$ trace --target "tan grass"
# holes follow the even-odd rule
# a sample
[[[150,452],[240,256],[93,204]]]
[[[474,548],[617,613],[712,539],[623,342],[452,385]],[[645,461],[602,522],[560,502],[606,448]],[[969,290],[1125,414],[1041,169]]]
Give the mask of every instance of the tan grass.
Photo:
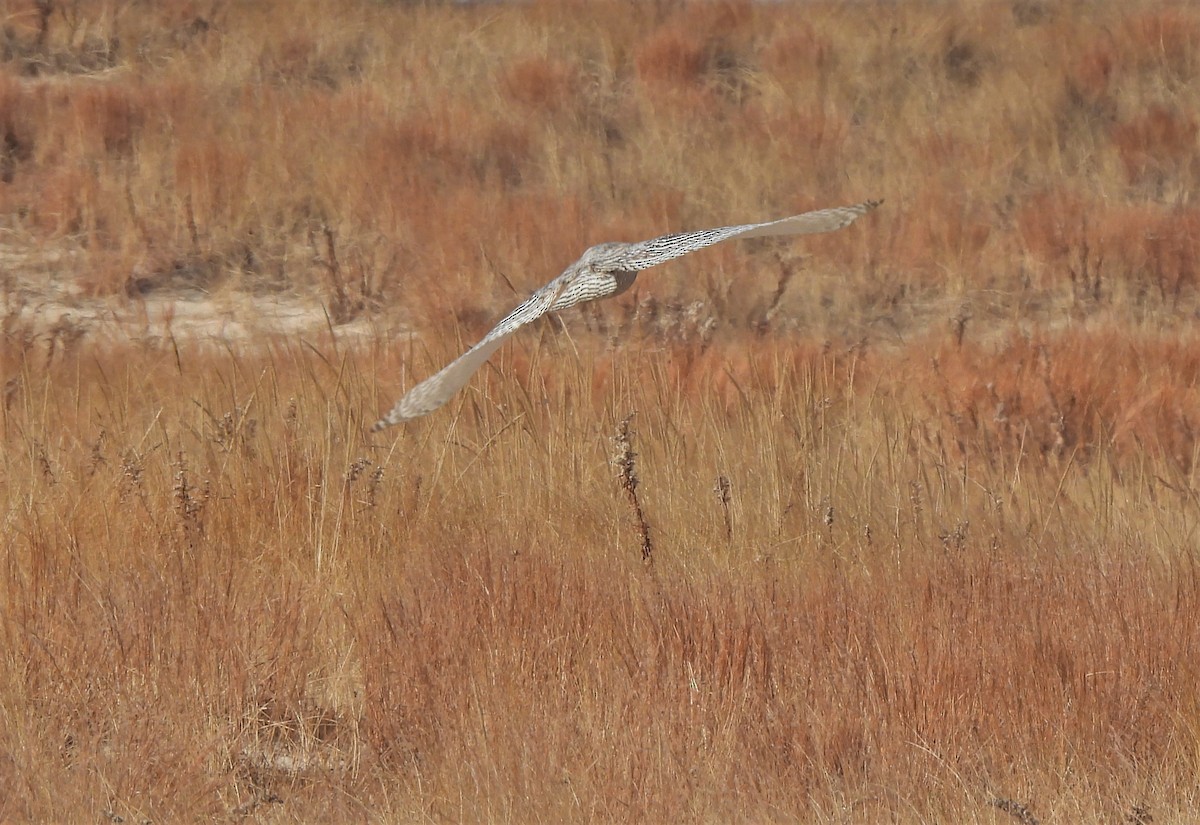
[[[0,363],[0,820],[544,821],[1189,822],[1198,803],[1200,596],[1195,564],[1200,361],[1194,205],[1199,14],[1186,4],[1002,2],[947,4],[547,2],[480,6],[360,3],[38,3],[12,2],[0,23],[0,245],[21,244],[3,263]],[[443,363],[592,242],[768,217],[875,195],[887,206],[846,232],[795,242],[719,247],[645,275],[632,295],[527,329],[444,410],[382,439],[365,428],[402,388]],[[114,302],[213,294],[258,313],[276,292],[326,308],[328,329],[204,346],[171,326],[124,341],[52,309],[65,281]],[[350,320],[413,331],[402,341],[332,334]],[[626,422],[622,467],[613,468],[613,435]]]
[[[1194,461],[1179,462],[1175,430],[1196,407],[1170,386],[1188,386],[1196,346],[1147,345],[1164,368],[1141,379],[1157,400],[1092,410],[1099,437],[1055,418],[1054,398],[1098,395],[1067,380],[1097,380],[1113,368],[1054,346],[1018,380],[1035,400],[1010,402],[1003,424],[952,395],[963,383],[942,359],[948,395],[924,399],[947,417],[928,416],[911,394],[921,363],[769,348],[744,367],[718,352],[674,383],[663,364],[628,359],[516,369],[510,362],[446,414],[407,431],[395,446],[365,442],[362,432],[378,397],[360,359],[284,343],[260,354],[167,356],[131,350],[94,357],[57,355],[54,369],[9,364],[24,380],[5,417],[6,577],[6,784],[21,783],[4,816],[44,818],[103,809],[150,817],[220,814],[273,794],[295,818],[375,814],[389,818],[724,818],[782,810],[833,822],[886,816],[985,817],[991,797],[1029,799],[1035,811],[1104,816],[1136,802],[1168,815],[1194,781],[1197,592],[1190,539]],[[609,467],[610,435],[626,409],[638,408],[638,493],[654,524],[654,568],[640,566],[638,530]],[[716,474],[728,479],[734,521],[710,493]],[[737,392],[716,393],[723,366],[736,376]],[[1002,355],[1009,364],[1033,360],[1016,345]],[[998,372],[975,360],[961,374]]]

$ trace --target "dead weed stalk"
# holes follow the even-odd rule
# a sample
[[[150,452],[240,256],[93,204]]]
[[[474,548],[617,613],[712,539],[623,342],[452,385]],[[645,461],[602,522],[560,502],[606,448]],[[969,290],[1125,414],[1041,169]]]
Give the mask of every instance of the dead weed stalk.
[[[636,410],[625,417],[619,424],[613,440],[615,451],[613,462],[618,474],[618,483],[626,493],[638,527],[641,545],[642,560],[647,564],[653,564],[653,545],[649,525],[637,492],[637,488],[640,482],[636,468],[636,454],[632,446],[632,434],[630,424]]]

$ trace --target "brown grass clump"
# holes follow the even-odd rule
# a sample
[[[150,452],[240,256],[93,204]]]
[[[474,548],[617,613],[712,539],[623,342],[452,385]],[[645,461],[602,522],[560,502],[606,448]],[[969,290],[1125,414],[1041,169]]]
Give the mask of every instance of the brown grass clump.
[[[1116,127],[1113,138],[1131,183],[1135,184],[1152,182],[1161,187],[1166,181],[1180,178],[1195,180],[1200,170],[1191,167],[1195,160],[1197,125],[1194,117],[1182,117],[1162,106],[1152,106],[1144,114]]]
[[[563,62],[543,59],[531,58],[517,61],[508,68],[504,80],[504,91],[515,103],[536,111],[552,113],[566,107],[578,92],[578,82],[571,67]]]
[[[417,821],[1191,822],[1198,795],[1200,600],[1194,533],[1200,429],[1196,185],[1198,11],[1188,4],[1005,2],[921,4],[694,2],[117,4],[19,1],[0,24],[0,821]],[[592,243],[771,217],[884,196],[879,212],[839,234],[721,246],[645,274],[629,294],[525,329],[439,414],[373,438],[365,429],[402,389],[447,361]],[[311,306],[319,321],[283,336],[254,322],[286,302]],[[180,320],[207,313],[216,334],[205,341]]]

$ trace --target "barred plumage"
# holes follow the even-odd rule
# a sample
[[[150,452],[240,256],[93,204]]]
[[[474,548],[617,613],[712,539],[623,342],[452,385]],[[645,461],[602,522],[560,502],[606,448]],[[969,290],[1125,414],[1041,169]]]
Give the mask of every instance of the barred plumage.
[[[640,271],[727,240],[743,238],[824,233],[843,228],[879,205],[882,201],[870,200],[856,205],[819,210],[765,223],[730,226],[667,235],[637,243],[602,243],[588,249],[582,257],[504,317],[481,341],[439,372],[414,386],[371,430],[376,431],[429,413],[444,405],[468,380],[512,332],[550,312],[556,312],[584,302],[617,295],[629,288]]]

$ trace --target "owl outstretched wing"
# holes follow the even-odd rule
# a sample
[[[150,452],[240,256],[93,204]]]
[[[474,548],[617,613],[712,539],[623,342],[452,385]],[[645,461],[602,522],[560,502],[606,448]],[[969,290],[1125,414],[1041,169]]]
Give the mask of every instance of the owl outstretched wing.
[[[545,315],[551,308],[560,291],[564,276],[560,276],[538,290],[497,324],[482,340],[437,373],[412,387],[389,412],[371,427],[374,432],[429,413],[444,405],[470,378],[505,340],[521,327]]]
[[[665,235],[640,243],[630,244],[622,254],[615,256],[612,264],[615,269],[629,271],[640,271],[725,241],[740,238],[814,234],[831,232],[843,228],[881,204],[882,200],[870,200],[855,205],[818,210],[764,223],[730,226]]]

